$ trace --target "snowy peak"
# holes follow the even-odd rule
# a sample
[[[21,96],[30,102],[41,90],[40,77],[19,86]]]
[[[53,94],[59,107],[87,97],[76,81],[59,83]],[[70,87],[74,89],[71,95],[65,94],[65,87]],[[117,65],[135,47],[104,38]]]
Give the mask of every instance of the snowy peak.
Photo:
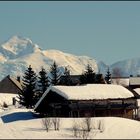
[[[33,44],[31,40],[27,38],[25,38],[18,36],[13,36],[13,37],[8,40],[8,41],[1,45],[0,50],[0,51],[4,57],[6,57],[8,59],[14,59],[20,56],[21,56],[31,53],[38,51],[40,51],[39,46],[37,44]]]
[[[32,41],[30,39],[19,36],[14,36],[10,38],[5,44],[11,45],[12,46],[16,46],[17,44],[21,44],[25,46],[26,45],[29,43],[32,44]]]
[[[85,68],[89,63],[93,68],[96,73],[98,70],[98,68],[96,60],[86,56],[77,56],[72,54],[61,52],[63,51],[55,50],[46,50],[40,49],[38,45],[33,43],[30,39],[19,36],[14,36],[0,46],[0,79],[1,79],[8,75],[17,76],[21,75],[25,72],[26,68],[30,65],[32,65],[32,67],[38,74],[38,72],[42,66],[49,72],[50,67],[53,63],[55,61],[58,65],[59,68],[62,74],[64,71],[64,67],[68,67],[72,75],[78,74],[78,75],[82,73],[85,69]]]
[[[101,61],[97,61],[94,59],[87,56],[78,56],[60,51],[58,50],[46,50],[40,49],[40,47],[36,44],[32,42],[29,38],[25,38],[20,36],[13,36],[7,41],[0,45],[0,79],[4,78],[7,75],[11,75],[16,76],[17,74],[22,75],[22,74],[29,65],[32,65],[33,68],[37,73],[42,65],[48,72],[50,67],[53,63],[55,61],[58,65],[62,72],[64,71],[64,67],[68,67],[72,75],[78,74],[78,75],[82,73],[87,65],[88,64],[90,64],[92,68],[93,68],[95,72],[99,72],[105,75],[108,67],[105,63]],[[140,76],[140,58],[135,58],[137,59],[132,59],[118,62],[113,64],[109,66],[110,70],[111,73],[114,68],[119,68],[121,72],[121,76],[137,75],[139,74]]]

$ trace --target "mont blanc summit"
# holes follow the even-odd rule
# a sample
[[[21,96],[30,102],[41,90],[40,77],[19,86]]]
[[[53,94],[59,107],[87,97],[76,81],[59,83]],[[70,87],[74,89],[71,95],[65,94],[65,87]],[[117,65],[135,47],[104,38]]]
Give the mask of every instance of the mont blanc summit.
[[[21,75],[23,75],[22,74],[28,66],[28,65],[32,65],[32,66],[36,72],[38,72],[42,66],[48,70],[49,70],[50,66],[50,64],[51,66],[55,60],[59,67],[60,65],[61,70],[63,70],[62,66],[63,67],[68,67],[70,70],[72,75],[73,74],[81,74],[87,64],[90,64],[94,69],[96,73],[98,71],[98,67],[96,61],[96,60],[86,56],[77,56],[59,51],[60,50],[46,50],[40,49],[40,46],[32,42],[31,39],[23,37],[17,36],[13,36],[12,38],[0,45],[0,70],[1,74],[0,79],[9,74],[14,76]]]

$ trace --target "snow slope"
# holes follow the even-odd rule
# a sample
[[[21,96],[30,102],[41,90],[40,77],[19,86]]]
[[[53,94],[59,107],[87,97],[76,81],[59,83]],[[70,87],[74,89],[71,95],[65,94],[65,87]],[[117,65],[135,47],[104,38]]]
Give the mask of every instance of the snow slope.
[[[31,114],[29,110],[25,109],[11,109],[13,110],[6,111],[1,115],[0,128],[0,139],[82,139],[82,133],[76,137],[74,137],[72,129],[73,125],[75,124],[77,125],[79,130],[80,130],[81,126],[84,126],[84,118],[60,118],[60,129],[59,131],[55,131],[52,126],[48,132],[47,133],[42,124],[42,118],[35,118],[31,117]],[[139,139],[140,137],[140,125],[139,121],[132,120],[123,118],[113,117],[96,117],[91,119],[91,131],[88,136],[89,139]],[[99,121],[101,121],[102,126],[100,130],[99,129]],[[10,119],[13,117],[14,115],[14,119]],[[5,117],[6,119],[3,118]]]
[[[96,73],[98,70],[98,68],[96,60],[86,56],[77,56],[59,51],[55,50],[41,50],[39,46],[38,45],[33,43],[30,39],[17,36],[14,36],[6,42],[1,45],[0,48],[0,79],[4,78],[5,76],[9,74],[15,76],[22,75],[25,70],[30,65],[32,65],[33,69],[37,72],[41,69],[42,65],[48,72],[51,64],[52,65],[55,60],[56,62],[60,68],[60,69],[63,73],[64,68],[62,67],[68,67],[70,70],[72,75],[73,74],[81,74],[87,65],[88,64],[90,64],[94,69]]]

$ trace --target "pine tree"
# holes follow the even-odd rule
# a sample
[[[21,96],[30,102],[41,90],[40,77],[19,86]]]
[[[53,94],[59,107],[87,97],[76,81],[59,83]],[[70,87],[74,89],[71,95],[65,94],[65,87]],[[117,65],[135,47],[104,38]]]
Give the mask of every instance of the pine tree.
[[[36,74],[31,67],[31,64],[25,72],[22,80],[23,82],[22,81],[23,85],[23,90],[20,94],[19,92],[19,99],[20,99],[19,103],[27,108],[33,108],[33,106],[34,106],[36,102],[35,103],[36,99],[35,101],[36,83]]]
[[[66,67],[65,66],[63,78],[61,82],[62,85],[66,85],[69,86],[73,83],[72,82],[70,74],[70,70]]]
[[[80,79],[82,84],[95,83],[95,75],[94,71],[90,65],[88,64],[86,67],[86,68],[85,72],[81,75]]]
[[[106,77],[105,75],[105,79],[107,83],[107,84],[111,84],[111,74],[108,66]]]
[[[99,67],[98,74],[95,74],[95,83],[100,84],[105,84],[105,81],[102,74],[100,73],[100,69]]]
[[[85,73],[83,72],[81,76],[80,77],[80,84],[87,84],[87,81]]]
[[[49,86],[49,82],[46,70],[42,67],[40,72],[39,73],[39,77],[38,75],[39,80],[38,83],[39,89],[42,94],[46,91]]]
[[[59,71],[58,66],[55,61],[52,66],[51,64],[50,70],[51,78],[50,76],[50,81],[52,85],[58,85],[60,80],[61,74],[60,76],[60,71]]]
[[[87,79],[87,83],[95,83],[95,75],[94,71],[90,65],[88,63],[85,74]]]

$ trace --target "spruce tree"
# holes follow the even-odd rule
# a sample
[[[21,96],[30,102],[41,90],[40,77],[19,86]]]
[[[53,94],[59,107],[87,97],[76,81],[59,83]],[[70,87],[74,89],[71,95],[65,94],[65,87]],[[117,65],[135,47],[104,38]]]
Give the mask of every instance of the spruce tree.
[[[87,84],[87,81],[85,73],[83,72],[81,76],[80,74],[80,84]]]
[[[72,82],[70,74],[70,70],[66,67],[65,66],[63,78],[60,84],[69,86],[73,83]]]
[[[88,63],[85,74],[87,79],[87,83],[95,83],[95,75],[94,71],[90,65]]]
[[[95,77],[95,83],[100,84],[105,84],[105,82],[102,74],[96,74]]]
[[[106,79],[107,84],[111,84],[111,74],[108,66],[107,72],[105,76],[105,81]]]
[[[39,90],[41,94],[41,95],[46,91],[49,86],[49,82],[46,70],[42,67],[40,72],[39,73],[38,80],[39,78],[38,82]]]
[[[58,85],[60,81],[60,77],[61,77],[59,68],[58,67],[58,66],[54,60],[54,63],[51,65],[50,69],[50,73],[51,77],[50,75],[50,81],[52,85]]]
[[[85,72],[81,75],[80,79],[82,84],[95,83],[95,75],[94,71],[90,65],[88,64],[86,67],[86,68]]]
[[[19,92],[19,99],[20,99],[19,103],[27,108],[33,108],[36,102],[35,103],[36,99],[35,101],[36,86],[36,74],[31,67],[31,64],[25,72],[22,80],[23,86],[23,90],[20,94]]]
[[[95,83],[100,84],[105,84],[105,81],[102,74],[100,73],[100,69],[99,67],[98,74],[95,74]]]

